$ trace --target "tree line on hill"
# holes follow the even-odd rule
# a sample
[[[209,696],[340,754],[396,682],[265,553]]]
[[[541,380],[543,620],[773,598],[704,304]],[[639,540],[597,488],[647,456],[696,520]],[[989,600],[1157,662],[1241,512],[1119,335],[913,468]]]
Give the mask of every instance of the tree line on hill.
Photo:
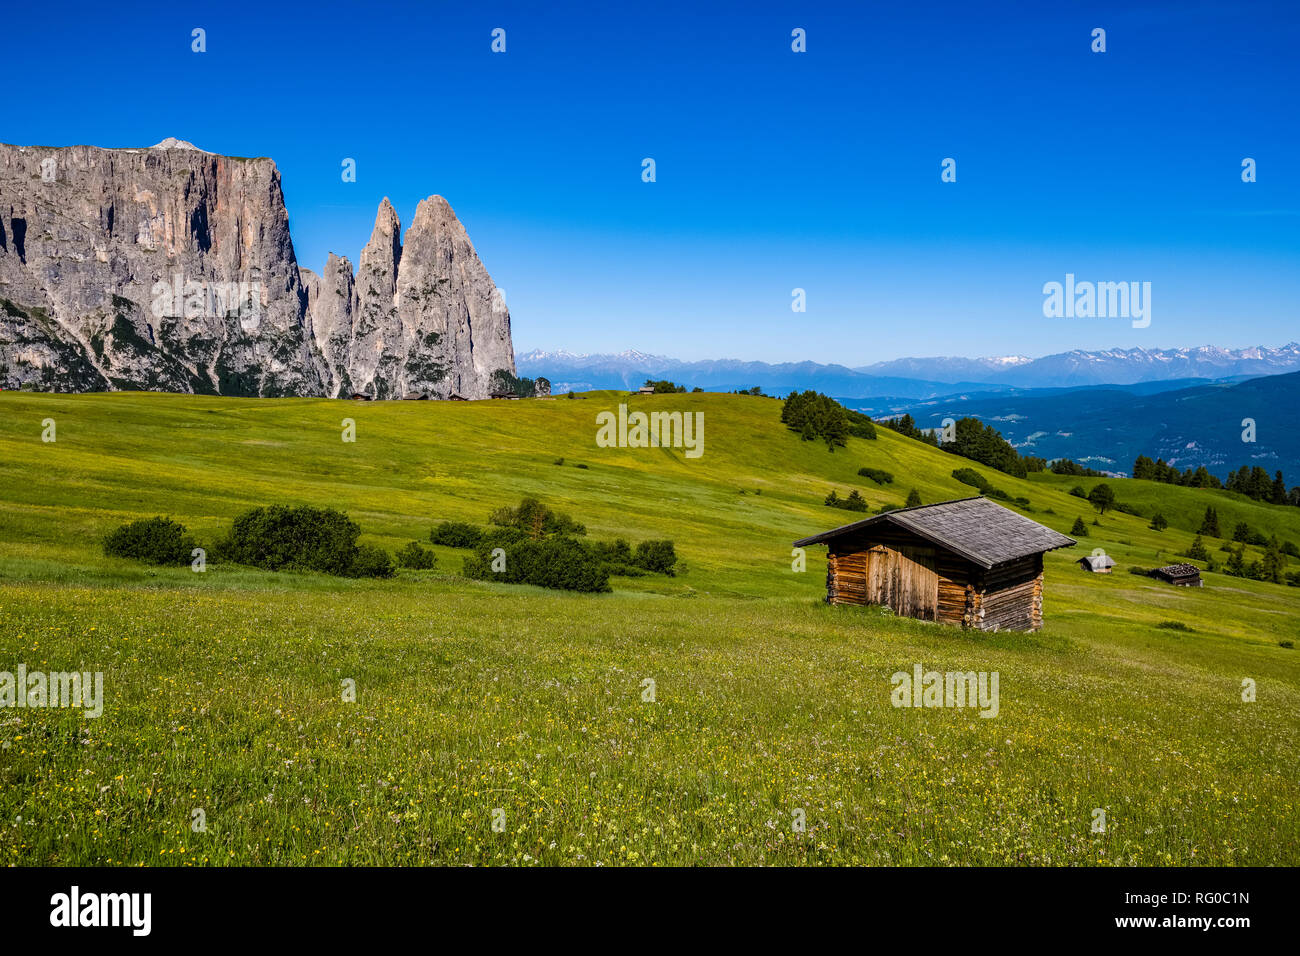
[[[978,462],[1015,477],[1024,478],[1030,473],[1050,471],[1054,474],[1084,477],[1103,477],[1105,473],[1082,466],[1066,457],[1052,461],[1036,456],[1024,456],[992,426],[987,426],[974,417],[962,417],[953,424],[953,441],[943,441],[940,436],[941,430],[919,428],[910,413],[878,423],[908,437],[924,442],[942,450]]]
[[[1226,482],[1222,482],[1204,467],[1189,468],[1181,472],[1161,458],[1154,460],[1140,454],[1134,461],[1132,474],[1135,478],[1188,487],[1218,489],[1241,493],[1254,500],[1270,503],[1300,507],[1300,485],[1288,489],[1282,470],[1277,470],[1272,478],[1264,467],[1244,465],[1230,474]]]

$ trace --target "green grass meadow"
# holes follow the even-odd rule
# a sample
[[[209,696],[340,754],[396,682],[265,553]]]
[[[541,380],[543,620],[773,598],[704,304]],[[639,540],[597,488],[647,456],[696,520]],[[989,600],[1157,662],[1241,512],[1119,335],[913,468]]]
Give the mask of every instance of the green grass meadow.
[[[1042,632],[979,634],[824,603],[825,549],[808,549],[805,571],[793,571],[792,540],[862,517],[821,504],[830,489],[900,506],[913,487],[927,503],[973,494],[949,474],[967,465],[1031,504],[1031,517],[1062,532],[1097,512],[1067,491],[1097,481],[1040,475],[1019,481],[884,430],[834,453],[781,427],[779,401],[747,396],[592,393],[573,399],[462,403],[236,399],[136,393],[49,395],[0,392],[0,671],[103,671],[104,713],[0,707],[0,861],[7,865],[493,864],[1294,865],[1300,861],[1300,650],[1300,590],[1208,573],[1204,589],[1175,588],[1125,572],[1176,560],[1211,503],[1226,534],[1238,520],[1300,544],[1300,509],[1254,503],[1238,495],[1111,479],[1121,502],[1164,513],[1171,528],[1155,533],[1145,519],[1108,511],[1077,547],[1048,554]],[[594,538],[672,538],[684,566],[680,575],[612,579],[613,594],[579,595],[463,579],[460,551],[436,547],[439,568],[372,582],[210,565],[203,574],[103,557],[102,535],[132,518],[167,514],[208,544],[244,509],[276,503],[340,507],[363,527],[362,541],[394,551],[445,519],[485,524],[488,512],[530,494],[575,516]],[[704,456],[691,461],[680,450],[597,448],[595,415],[618,406],[704,412]],[[924,669],[999,672],[1000,713],[891,707],[891,673]],[[1113,575],[1086,575],[1072,562],[1099,547],[1120,563]],[[856,473],[864,465],[894,473],[883,488]],[[356,442],[342,442],[343,419],[354,419]]]

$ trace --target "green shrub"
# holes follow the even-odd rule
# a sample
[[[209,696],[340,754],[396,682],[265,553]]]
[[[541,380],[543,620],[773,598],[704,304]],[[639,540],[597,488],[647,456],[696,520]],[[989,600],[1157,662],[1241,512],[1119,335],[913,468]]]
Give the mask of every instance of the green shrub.
[[[168,518],[157,516],[152,518],[135,520],[119,527],[107,535],[103,542],[103,551],[106,556],[128,558],[156,565],[182,565],[190,562],[195,544],[194,539],[186,533],[184,526]]]
[[[962,483],[974,487],[986,495],[992,486],[984,477],[974,470],[970,468],[962,467],[953,470],[951,474],[953,478]]]
[[[1155,625],[1158,628],[1186,632],[1193,632],[1194,629],[1181,621],[1169,620],[1163,620]]]
[[[923,503],[918,491],[916,489],[912,489],[909,493],[906,499],[905,506],[909,508],[919,506]]]
[[[673,542],[669,540],[650,540],[640,542],[637,546],[633,562],[637,566],[653,573],[661,573],[672,577],[677,559]]]
[[[622,565],[630,565],[634,563],[634,558],[632,550],[628,542],[622,538],[609,542],[592,542],[591,547],[594,553],[607,563]]]
[[[518,528],[492,527],[483,530],[475,547],[477,549],[507,548],[527,539],[529,535],[523,530]]]
[[[615,575],[635,577],[643,576],[650,572],[636,565],[634,553],[626,540],[617,538],[614,542],[591,542],[589,546],[597,557],[605,563],[611,575]]]
[[[249,510],[235,518],[230,532],[217,548],[221,557],[232,562],[270,570],[315,571],[342,576],[389,576],[392,572],[391,560],[385,551],[373,547],[359,548],[356,543],[361,529],[343,513],[336,510],[277,505]]]
[[[479,546],[483,533],[476,527],[467,523],[443,521],[430,532],[430,543],[437,545],[455,548],[473,548]]]
[[[465,560],[464,573],[468,578],[530,584],[548,588],[587,592],[606,592],[611,590],[608,584],[609,567],[586,543],[565,537],[519,539],[504,548],[504,569],[498,573],[492,570],[493,559],[492,548],[481,546]]]
[[[428,570],[436,567],[436,555],[432,550],[422,547],[418,542],[412,541],[397,552],[395,558],[396,564],[400,567],[416,570]]]
[[[1149,527],[1151,530],[1162,531],[1168,527],[1167,519],[1164,518],[1162,514],[1156,513],[1152,518]]]
[[[1070,534],[1074,536],[1080,536],[1084,537],[1088,536],[1088,528],[1081,517],[1077,517],[1071,529]]]
[[[347,576],[361,578],[385,578],[392,577],[395,573],[392,559],[384,549],[369,545],[359,545],[355,552]]]
[[[894,476],[890,472],[880,469],[866,467],[858,469],[858,475],[869,478],[876,483],[882,485],[892,483]]]

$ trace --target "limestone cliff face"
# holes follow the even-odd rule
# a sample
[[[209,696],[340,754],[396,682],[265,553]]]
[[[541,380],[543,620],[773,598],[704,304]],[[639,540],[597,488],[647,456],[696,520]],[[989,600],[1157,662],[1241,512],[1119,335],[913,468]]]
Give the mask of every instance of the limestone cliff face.
[[[350,260],[331,255],[321,276],[297,266],[278,171],[271,160],[223,157],[169,139],[149,150],[0,146],[0,385],[65,391],[136,389],[266,396],[350,394],[356,390],[381,399],[416,391],[435,396],[487,397],[499,372],[515,374],[508,313],[454,213],[439,196],[421,202],[404,249],[397,214],[385,199],[354,278]]]

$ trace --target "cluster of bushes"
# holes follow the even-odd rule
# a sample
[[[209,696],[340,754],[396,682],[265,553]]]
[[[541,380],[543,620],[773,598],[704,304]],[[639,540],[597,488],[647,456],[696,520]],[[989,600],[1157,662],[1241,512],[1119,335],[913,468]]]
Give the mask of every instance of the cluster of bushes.
[[[1226,543],[1220,548],[1229,555],[1222,567],[1217,566],[1211,554],[1205,546],[1202,533],[1197,533],[1190,547],[1181,556],[1206,563],[1208,571],[1218,570],[1227,575],[1280,584],[1300,586],[1300,572],[1290,572],[1286,570],[1288,557],[1300,557],[1300,551],[1292,542],[1280,543],[1275,536],[1262,542],[1264,553],[1259,560],[1246,561],[1246,547],[1249,542],[1240,539],[1236,545]],[[1213,515],[1214,521],[1217,525],[1217,515]]]
[[[884,470],[867,467],[863,467],[858,470],[858,475],[869,478],[876,483],[882,485],[892,483],[894,479],[892,473]]]
[[[1236,548],[1229,550],[1229,558],[1221,570],[1227,575],[1280,584],[1285,583],[1294,583],[1295,574],[1286,574],[1286,560],[1275,537],[1267,543],[1261,560],[1245,561],[1245,543],[1238,544]]]
[[[1019,496],[1014,497],[1004,490],[992,485],[989,481],[973,469],[967,468],[957,468],[951,473],[952,477],[962,483],[974,487],[984,496],[1003,501],[1010,501],[1025,509],[1030,510],[1030,501],[1027,497]]]
[[[525,497],[517,507],[501,507],[490,513],[490,527],[480,528],[461,522],[442,522],[431,530],[429,538],[433,544],[473,551],[465,560],[466,577],[532,584],[544,587],[589,592],[609,591],[608,579],[612,575],[677,574],[678,560],[672,540],[644,540],[633,548],[624,538],[608,542],[584,540],[587,528],[566,514],[553,510],[535,498]]]
[[[646,386],[652,386],[654,394],[686,393],[687,390],[685,386],[676,384],[668,380],[655,381],[647,379],[644,384]]]
[[[827,495],[823,502],[825,506],[856,512],[868,512],[868,503],[858,491],[854,488],[846,498],[840,498],[837,492],[833,490]]]
[[[848,409],[828,396],[811,390],[792,392],[783,402],[781,420],[788,428],[799,433],[802,441],[823,440],[832,453],[836,447],[845,447],[848,436],[875,440],[876,434],[874,425],[869,417],[862,413]]]
[[[464,560],[464,575],[469,578],[498,580],[510,583],[525,583],[549,588],[586,592],[609,592],[610,567],[598,557],[589,545],[574,538],[559,536],[548,538],[516,540],[495,552],[486,546],[481,546]]]
[[[505,506],[494,510],[489,517],[490,524],[500,527],[518,529],[533,538],[560,535],[586,536],[586,528],[566,514],[554,511],[535,498],[525,497],[515,509]]]
[[[314,571],[346,577],[391,577],[394,562],[382,548],[356,544],[361,528],[336,509],[277,506],[250,509],[234,519],[230,531],[212,547],[209,559],[277,571]],[[107,535],[103,543],[104,554],[163,565],[176,565],[189,563],[196,543],[181,524],[161,516],[129,522]]]

